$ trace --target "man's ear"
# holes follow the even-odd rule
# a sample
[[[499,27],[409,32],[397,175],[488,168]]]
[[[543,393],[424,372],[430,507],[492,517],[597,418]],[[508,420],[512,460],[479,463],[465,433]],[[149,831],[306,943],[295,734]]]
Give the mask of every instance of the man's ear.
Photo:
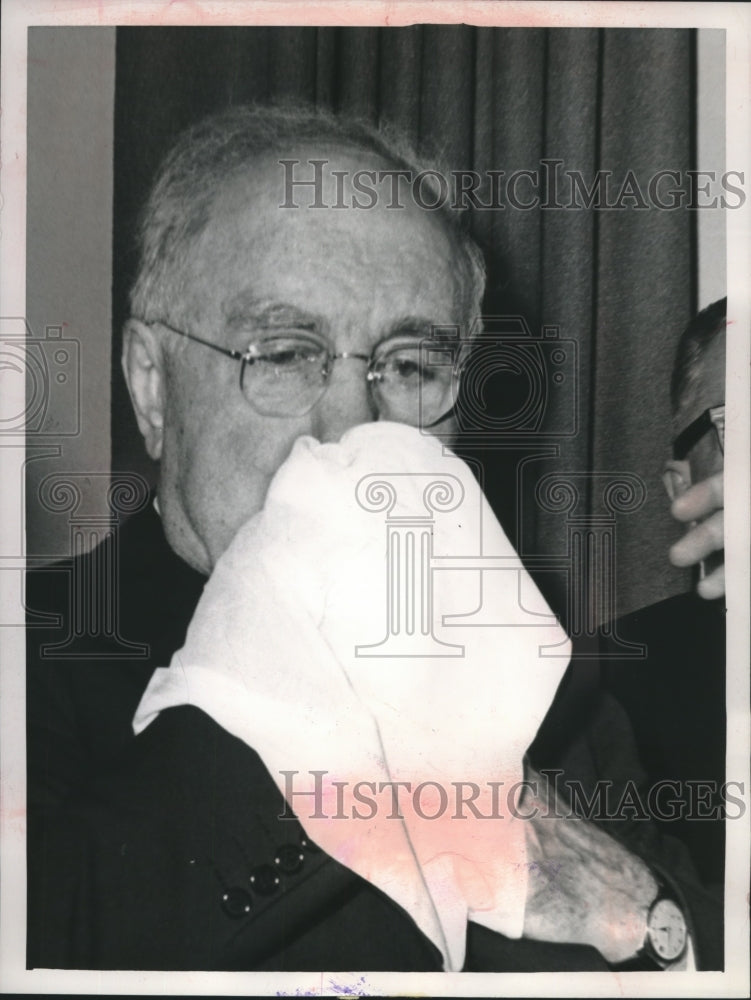
[[[131,318],[126,322],[123,333],[122,367],[139,427],[144,439],[147,451],[151,458],[157,460],[161,457],[163,438],[164,410],[164,374],[163,353],[158,339],[150,326]]]
[[[670,460],[665,463],[663,474],[663,483],[670,499],[671,503],[686,491],[692,484],[691,472],[689,462],[685,460]]]

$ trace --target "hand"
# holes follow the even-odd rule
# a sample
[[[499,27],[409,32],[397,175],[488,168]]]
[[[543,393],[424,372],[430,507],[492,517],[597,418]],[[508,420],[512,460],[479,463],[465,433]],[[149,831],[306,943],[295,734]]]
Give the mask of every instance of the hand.
[[[657,896],[658,885],[646,864],[612,837],[591,823],[575,816],[562,818],[570,809],[559,797],[556,804],[551,790],[549,809],[544,794],[537,798],[530,794],[522,805],[528,814],[538,805],[539,815],[525,821],[526,827],[529,875],[523,936],[539,940],[593,945],[609,963],[619,963],[633,956],[644,944],[648,908]],[[532,774],[529,780],[536,781],[543,791],[548,783]]]
[[[672,564],[679,567],[689,567],[708,559],[724,549],[724,498],[723,473],[719,472],[689,488],[675,499],[671,507],[671,514],[678,521],[692,525],[683,538],[671,547],[669,557]],[[706,600],[721,597],[725,594],[724,561],[717,565],[717,556],[711,559],[713,569],[697,583],[697,593]]]

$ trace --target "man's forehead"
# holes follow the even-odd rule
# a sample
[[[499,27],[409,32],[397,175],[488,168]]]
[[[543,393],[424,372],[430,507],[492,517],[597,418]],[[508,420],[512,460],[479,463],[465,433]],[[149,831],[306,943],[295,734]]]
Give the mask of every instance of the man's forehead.
[[[443,210],[434,210],[419,179],[422,175],[400,168],[376,152],[352,146],[327,147],[304,143],[299,146],[261,154],[232,173],[216,193],[208,225],[210,229],[231,228],[240,222],[246,227],[258,215],[258,228],[291,229],[324,227],[345,230],[365,239],[400,240],[404,243],[417,241],[433,247],[435,256],[455,256],[458,245],[452,222]]]
[[[404,180],[395,176],[399,168],[377,152],[354,146],[313,144],[307,141],[258,154],[234,172],[223,186],[223,196],[241,202],[260,201],[284,211],[300,209],[324,212],[328,210],[341,211],[343,205],[352,208],[354,187],[368,175],[374,176],[373,184],[380,188],[375,205],[369,205],[369,211],[385,199],[380,196],[392,193],[385,188]]]
[[[457,256],[457,247],[445,221],[413,203],[394,209],[382,198],[366,210],[356,208],[348,199],[357,173],[369,166],[391,170],[387,160],[363,150],[342,148],[328,151],[309,143],[293,151],[306,180],[318,177],[321,185],[295,189],[296,207],[287,207],[283,161],[292,151],[265,154],[233,172],[216,193],[207,223],[190,251],[190,292],[196,316],[242,330],[252,326],[278,326],[284,324],[321,328],[333,309],[344,317],[354,310],[382,315],[383,325],[394,326],[394,316],[416,316],[434,323],[455,323],[465,301],[464,273]],[[326,159],[316,174],[312,162]],[[286,317],[279,314],[286,307],[294,313]],[[324,207],[313,207],[318,200]]]
[[[197,241],[199,253],[224,240],[225,234],[234,241],[251,239],[260,245],[291,243],[294,251],[298,239],[315,240],[317,233],[338,234],[354,242],[388,241],[393,251],[403,255],[408,248],[426,256],[446,258],[453,255],[452,238],[445,221],[406,198],[400,208],[391,204],[388,193],[379,192],[366,209],[353,203],[358,173],[363,169],[359,157],[343,153],[317,169],[311,164],[315,157],[299,161],[306,183],[294,191],[294,204],[290,203],[289,190],[285,187],[284,164],[269,156],[235,172],[216,193],[203,236]],[[320,247],[320,253],[333,249]]]

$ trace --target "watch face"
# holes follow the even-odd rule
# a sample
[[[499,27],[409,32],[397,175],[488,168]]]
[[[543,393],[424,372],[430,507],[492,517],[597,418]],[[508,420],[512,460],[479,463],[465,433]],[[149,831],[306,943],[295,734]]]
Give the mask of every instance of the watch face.
[[[669,899],[661,899],[654,904],[649,913],[647,929],[650,943],[656,954],[662,961],[671,962],[679,958],[685,949],[687,938],[687,929],[685,919],[681,910],[675,902]]]

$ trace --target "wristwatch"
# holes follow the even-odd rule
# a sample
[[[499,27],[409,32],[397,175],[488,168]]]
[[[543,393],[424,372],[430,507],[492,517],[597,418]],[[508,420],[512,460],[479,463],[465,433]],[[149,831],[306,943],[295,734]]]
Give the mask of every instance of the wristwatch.
[[[650,906],[647,916],[647,924],[643,952],[659,966],[664,969],[682,959],[687,949],[689,936],[686,918],[682,906],[673,893],[665,885],[660,885],[657,897]]]
[[[636,971],[665,970],[681,960],[687,951],[689,938],[688,925],[682,905],[674,893],[664,884],[658,883],[658,893],[647,912],[644,943],[636,955],[615,967],[620,971]]]

